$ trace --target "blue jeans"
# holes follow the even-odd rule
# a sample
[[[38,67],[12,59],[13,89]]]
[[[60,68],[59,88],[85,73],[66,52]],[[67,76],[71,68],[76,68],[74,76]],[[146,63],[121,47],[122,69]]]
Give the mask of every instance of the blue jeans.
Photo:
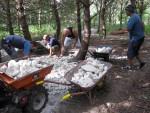
[[[24,55],[27,56],[31,53],[30,52],[32,46],[30,41],[25,41],[23,51]]]

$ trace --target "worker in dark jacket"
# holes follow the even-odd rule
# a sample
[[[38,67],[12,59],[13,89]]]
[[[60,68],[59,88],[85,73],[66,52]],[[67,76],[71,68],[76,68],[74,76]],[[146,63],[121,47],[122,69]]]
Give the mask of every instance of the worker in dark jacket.
[[[55,54],[59,54],[60,50],[60,45],[59,41],[55,38],[48,35],[44,35],[43,38],[44,43],[49,50],[49,55],[51,56]]]
[[[17,35],[10,35],[2,39],[1,44],[2,47],[8,54],[9,55],[13,58],[16,58],[17,56],[17,49],[22,49],[23,50],[23,54],[24,56],[28,56],[30,53],[30,51],[32,47],[32,45],[30,41],[25,39],[25,38],[22,37]]]

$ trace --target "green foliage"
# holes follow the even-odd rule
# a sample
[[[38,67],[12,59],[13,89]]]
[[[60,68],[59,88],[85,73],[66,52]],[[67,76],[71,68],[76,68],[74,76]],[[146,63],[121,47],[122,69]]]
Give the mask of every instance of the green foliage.
[[[48,34],[53,35],[55,32],[55,28],[54,27],[49,25],[50,24],[45,24],[41,25],[41,27],[40,29],[38,25],[30,25],[29,28],[32,38],[37,37],[42,37],[44,34]]]
[[[145,25],[145,34],[150,35],[150,25]]]
[[[108,25],[106,26],[107,30],[108,33],[113,31],[121,29],[120,28],[120,24],[114,24],[112,25]],[[122,28],[126,28],[126,24],[124,24],[123,23]]]
[[[0,24],[0,39],[6,36],[7,34],[8,36],[8,33],[5,28],[3,24]]]
[[[29,26],[29,30],[31,34],[31,37],[34,38],[41,37],[45,34],[48,34],[53,35],[55,32],[55,27],[51,25],[51,26],[47,24],[43,24],[43,26],[42,24],[40,29],[38,25],[31,25]],[[1,26],[3,25],[0,25],[0,38],[4,37],[8,35],[10,34],[6,31],[6,29]],[[20,31],[18,26],[14,26],[14,33],[17,35],[23,36],[23,35],[22,31]]]

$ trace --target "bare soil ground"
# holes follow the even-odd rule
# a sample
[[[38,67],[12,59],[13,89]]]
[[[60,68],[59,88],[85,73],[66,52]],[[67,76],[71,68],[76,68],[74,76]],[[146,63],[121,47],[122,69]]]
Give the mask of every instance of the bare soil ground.
[[[133,71],[123,70],[121,67],[127,64],[127,60],[120,60],[110,59],[110,61],[113,65],[112,69],[108,72],[105,84],[103,88],[98,90],[94,91],[95,99],[93,104],[90,104],[89,101],[85,95],[77,97],[74,98],[68,101],[62,103],[60,108],[52,112],[57,113],[150,113],[150,53],[150,39],[147,37],[140,51],[142,59],[146,62],[146,64],[141,70],[137,70]],[[104,44],[105,45],[112,45],[113,49],[112,55],[119,55],[121,56],[126,55],[128,40],[127,36],[108,36],[108,38],[104,40],[95,38],[92,38],[90,42],[92,44],[90,45],[95,45],[95,46]]]
[[[110,59],[110,61],[113,65],[112,69],[107,73],[107,77],[105,81],[104,87],[100,89],[96,89],[93,93],[95,97],[92,105],[89,101],[87,97],[87,96],[84,95],[75,97],[67,101],[59,103],[59,107],[50,111],[48,106],[46,110],[41,113],[150,113],[150,38],[147,37],[141,49],[141,56],[146,63],[146,65],[140,70],[132,71],[124,70],[123,71],[121,67],[127,64],[126,60],[117,59],[119,60],[114,59]],[[95,46],[104,44],[105,45],[111,45],[113,48],[112,55],[125,56],[127,51],[128,37],[126,36],[108,36],[105,40],[97,38],[91,38],[90,43],[90,45],[94,45]],[[55,95],[55,98],[57,98],[57,95]]]

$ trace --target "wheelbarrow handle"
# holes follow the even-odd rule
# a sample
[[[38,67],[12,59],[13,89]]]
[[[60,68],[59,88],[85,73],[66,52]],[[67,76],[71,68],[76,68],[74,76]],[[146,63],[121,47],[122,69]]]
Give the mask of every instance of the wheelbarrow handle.
[[[89,52],[91,56],[95,56],[94,55],[90,50],[88,50],[88,54]]]

